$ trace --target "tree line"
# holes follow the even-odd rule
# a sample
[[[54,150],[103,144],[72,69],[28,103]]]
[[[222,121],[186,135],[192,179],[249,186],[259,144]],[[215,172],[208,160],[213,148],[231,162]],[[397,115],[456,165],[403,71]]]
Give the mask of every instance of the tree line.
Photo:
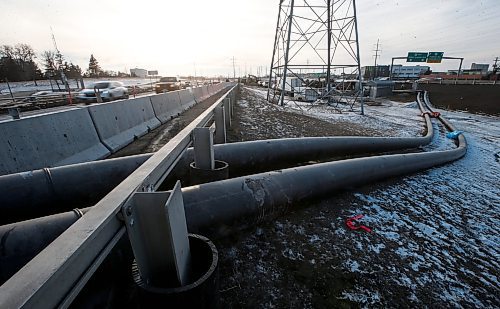
[[[93,55],[90,56],[89,65],[85,72],[79,66],[65,60],[65,57],[58,51],[47,50],[37,54],[33,48],[29,45],[24,43],[13,45],[0,45],[0,81],[8,80],[9,81],[23,81],[47,79],[63,80],[64,78],[71,79],[78,79],[84,77],[128,77],[130,74],[120,72],[108,71],[102,69],[97,60]],[[43,69],[41,69],[36,61],[36,58],[40,60]]]

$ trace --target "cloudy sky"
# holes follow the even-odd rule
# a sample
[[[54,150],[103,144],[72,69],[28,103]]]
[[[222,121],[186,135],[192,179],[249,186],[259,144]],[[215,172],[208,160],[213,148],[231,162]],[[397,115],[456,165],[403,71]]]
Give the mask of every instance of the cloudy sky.
[[[263,69],[270,66],[277,17],[279,0],[165,0],[161,1],[145,0],[137,1],[93,0],[79,1],[57,0],[0,0],[0,44],[28,43],[38,52],[53,49],[50,26],[56,36],[58,47],[68,60],[86,69],[91,52],[106,70],[123,70],[137,67],[160,71],[160,75],[194,74],[195,68],[197,75],[232,75],[232,56],[236,59],[236,73],[251,72],[255,74],[259,65]],[[382,52],[379,63],[389,64],[393,56],[405,56],[408,51],[445,51],[445,56],[464,57],[466,69],[473,63],[492,63],[495,57],[500,55],[500,0],[357,0],[358,21],[360,36],[360,50],[362,65],[373,64],[373,51],[376,40],[380,39]],[[434,70],[455,69],[459,64],[455,61],[447,61],[442,64],[433,66]]]

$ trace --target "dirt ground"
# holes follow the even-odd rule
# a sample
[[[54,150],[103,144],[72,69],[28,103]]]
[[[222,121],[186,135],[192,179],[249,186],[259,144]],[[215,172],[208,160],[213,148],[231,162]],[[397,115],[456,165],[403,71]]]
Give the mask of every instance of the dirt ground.
[[[213,239],[219,251],[221,308],[355,308],[366,307],[500,308],[498,276],[499,262],[498,212],[500,203],[498,183],[498,148],[494,151],[498,137],[484,135],[484,131],[495,135],[496,120],[485,117],[471,118],[470,114],[453,113],[444,115],[448,119],[461,124],[458,129],[468,129],[469,151],[465,158],[451,164],[420,173],[397,178],[340,192],[333,192],[331,197],[306,204],[294,205],[286,215],[244,230],[234,230],[228,237]],[[236,106],[232,127],[228,132],[228,142],[285,137],[344,135],[398,136],[416,136],[421,134],[421,120],[415,104],[388,101],[370,108],[365,116],[333,115],[327,106],[317,106],[316,117],[308,115],[306,106],[285,108],[269,104],[258,94],[259,90],[243,88]],[[216,99],[212,98],[189,110],[184,114],[150,133],[113,156],[120,156],[157,150]],[[454,144],[446,141],[444,128],[435,123],[436,137],[426,151],[448,149]],[[371,233],[349,230],[346,226],[346,219],[358,214],[366,215],[362,223],[374,229]]]
[[[222,307],[231,308],[347,308],[370,307],[499,307],[498,268],[498,250],[485,250],[490,241],[499,238],[492,228],[477,235],[470,232],[474,223],[467,220],[481,220],[481,215],[494,215],[496,198],[491,199],[491,192],[462,192],[447,196],[450,189],[459,190],[450,178],[461,178],[456,175],[464,166],[455,166],[398,178],[337,193],[326,199],[305,205],[295,205],[288,215],[244,231],[236,231],[229,237],[215,240],[220,253],[220,274]],[[236,107],[236,116],[230,136],[231,142],[266,138],[333,135],[392,135],[391,130],[381,130],[368,125],[339,120],[332,123],[295,112],[291,113],[269,104],[245,88]],[[375,229],[373,233],[348,230],[345,219],[356,214],[365,214],[368,218],[365,224]],[[484,207],[477,216],[467,209],[472,198]],[[440,136],[444,136],[444,128],[436,126]],[[469,182],[465,180],[459,186],[466,186]],[[490,179],[485,186],[493,185]],[[408,111],[417,115],[419,111]]]
[[[419,89],[421,89],[429,91],[430,100],[437,107],[449,110],[453,110],[466,111],[474,113],[493,115],[500,116],[500,85],[463,85],[419,84]]]

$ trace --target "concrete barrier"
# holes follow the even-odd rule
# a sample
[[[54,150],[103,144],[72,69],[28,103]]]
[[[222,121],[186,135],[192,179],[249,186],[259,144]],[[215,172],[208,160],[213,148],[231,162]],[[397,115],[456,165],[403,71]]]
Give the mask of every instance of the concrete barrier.
[[[202,101],[203,101],[203,87],[197,87],[192,89],[193,91],[194,98],[198,104],[199,103]]]
[[[207,87],[208,95],[211,96],[214,94],[215,94],[215,85],[211,84],[213,85],[208,85]]]
[[[210,97],[210,93],[209,92],[208,87],[210,87],[208,84],[207,86],[203,86],[202,89],[202,100],[204,100]]]
[[[197,100],[195,100],[193,89],[186,89],[178,92],[179,93],[180,101],[181,106],[183,111],[188,109],[196,104],[197,104]]]
[[[134,139],[143,135],[149,131],[170,120],[174,116],[224,89],[226,85],[221,83],[214,85],[182,90],[154,96],[101,104],[32,117],[24,118],[14,121],[0,122],[0,144],[2,148],[0,152],[0,175],[25,171],[47,167],[52,167],[101,159],[131,143]]]
[[[0,143],[1,147],[0,156],[0,175],[26,171],[48,167],[52,167],[101,159],[110,154],[109,150],[101,143],[91,118],[86,109],[76,109],[35,116],[13,121],[1,122],[0,127]]]
[[[155,116],[150,98],[148,97],[139,98],[90,106],[89,105],[88,110],[93,120],[101,141],[113,152],[117,151],[130,143],[135,139],[145,134],[151,130],[162,124]]]
[[[220,84],[216,84],[215,87],[215,93],[213,94],[216,94],[221,91],[224,87],[224,83],[218,83]]]
[[[181,105],[180,94],[181,90],[167,93],[156,95],[150,97],[153,108],[157,118],[162,122],[160,123],[165,123],[169,121],[174,117],[178,116],[183,110]]]

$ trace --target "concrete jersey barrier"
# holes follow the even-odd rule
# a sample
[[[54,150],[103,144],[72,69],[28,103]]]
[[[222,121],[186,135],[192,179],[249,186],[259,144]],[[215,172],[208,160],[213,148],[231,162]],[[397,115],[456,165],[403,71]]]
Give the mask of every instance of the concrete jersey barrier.
[[[155,116],[150,98],[148,97],[139,98],[90,106],[89,105],[88,110],[93,120],[101,141],[113,152],[117,151],[130,143],[135,139],[147,133],[151,130],[161,125],[161,123]]]
[[[199,103],[203,100],[203,91],[202,87],[197,87],[192,89],[193,91],[194,98],[198,104]]]
[[[224,89],[228,83],[214,85],[182,90],[154,96],[100,104],[78,109],[64,111],[0,123],[0,145],[3,145],[0,154],[0,175],[25,171],[47,167],[52,167],[101,159],[131,143],[134,139],[143,135],[187,109]]]
[[[205,86],[203,86],[202,89],[202,100],[204,100],[210,97],[210,94],[208,89],[209,85]]]
[[[0,175],[26,171],[48,167],[52,167],[101,159],[110,154],[109,150],[101,143],[91,118],[86,109],[71,110],[47,114],[0,123],[0,143],[2,149],[0,153]]]
[[[153,108],[157,118],[162,122],[160,123],[165,123],[169,121],[174,117],[178,116],[183,110],[181,104],[180,93],[183,91],[175,91],[167,93],[164,94],[154,95],[150,97]]]
[[[181,104],[182,108],[183,111],[187,109],[188,109],[200,101],[195,100],[194,91],[193,89],[186,89],[178,92],[179,94]]]

